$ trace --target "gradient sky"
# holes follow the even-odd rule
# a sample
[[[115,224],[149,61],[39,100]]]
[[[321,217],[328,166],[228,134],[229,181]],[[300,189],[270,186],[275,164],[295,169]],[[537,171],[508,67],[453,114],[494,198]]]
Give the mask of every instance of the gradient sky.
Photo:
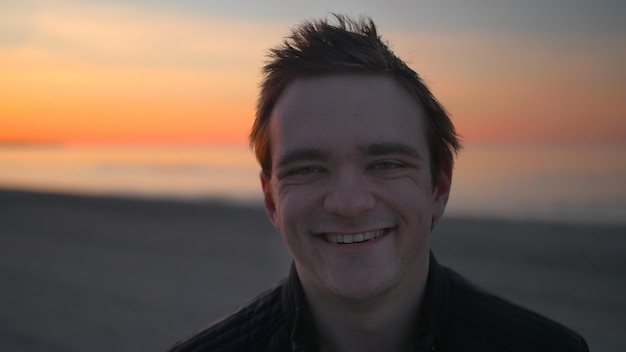
[[[372,16],[396,53],[420,74],[448,110],[466,142],[625,142],[626,134],[626,2],[602,0],[506,1],[489,0],[425,1],[219,1],[107,0],[61,1],[3,0],[0,4],[0,141],[42,141],[80,143],[188,143],[245,142],[253,118],[260,69],[267,49],[279,43],[293,25],[306,18],[326,16],[331,12]]]

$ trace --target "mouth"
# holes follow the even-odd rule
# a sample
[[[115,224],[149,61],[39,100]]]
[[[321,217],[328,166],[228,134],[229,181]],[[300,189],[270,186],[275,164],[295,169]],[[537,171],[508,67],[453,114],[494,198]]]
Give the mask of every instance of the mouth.
[[[390,231],[390,229],[381,229],[377,230],[351,234],[331,233],[324,234],[323,238],[327,241],[334,244],[347,244],[360,243],[373,240],[378,238],[384,235]]]

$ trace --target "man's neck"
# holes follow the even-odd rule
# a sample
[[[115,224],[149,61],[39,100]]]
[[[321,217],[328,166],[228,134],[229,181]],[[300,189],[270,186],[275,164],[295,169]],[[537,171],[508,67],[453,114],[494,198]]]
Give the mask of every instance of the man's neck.
[[[323,295],[310,289],[304,288],[311,311],[313,321],[319,334],[320,350],[325,352],[378,351],[414,351],[418,341],[418,334],[423,301],[428,273],[428,264],[418,272],[414,274],[413,280],[407,280],[386,294],[368,300],[356,301],[331,295]]]

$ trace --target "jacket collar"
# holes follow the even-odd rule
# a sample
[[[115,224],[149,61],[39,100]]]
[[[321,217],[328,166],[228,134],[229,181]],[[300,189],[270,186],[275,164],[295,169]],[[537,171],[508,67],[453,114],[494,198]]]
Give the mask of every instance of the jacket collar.
[[[421,329],[418,333],[420,337],[417,352],[436,350],[436,347],[441,345],[442,332],[449,314],[450,288],[444,269],[437,261],[431,251],[429,262],[429,271],[428,275],[421,320]],[[311,316],[310,310],[294,264],[292,264],[289,275],[282,288],[282,303],[286,321],[290,328],[291,333],[290,338],[293,351],[319,351],[317,334]]]
[[[319,351],[317,332],[312,320],[309,306],[306,300],[304,292],[298,275],[294,263],[292,263],[289,275],[282,288],[282,303],[286,321],[291,332],[290,337],[291,346],[293,351]]]
[[[450,287],[446,273],[445,268],[440,265],[431,251],[430,253],[429,270],[422,314],[421,318],[423,323],[421,329],[419,343],[416,352],[429,351],[436,351],[441,344],[443,332],[450,310],[450,304],[451,298]]]

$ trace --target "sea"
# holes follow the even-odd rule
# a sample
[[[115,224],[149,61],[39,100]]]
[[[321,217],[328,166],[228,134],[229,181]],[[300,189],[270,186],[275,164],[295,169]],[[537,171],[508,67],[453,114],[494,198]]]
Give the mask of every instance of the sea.
[[[32,145],[0,145],[0,188],[77,194],[170,199],[192,202],[211,198],[238,203],[262,205],[258,165],[247,145],[157,146]],[[457,158],[453,175],[452,191],[445,216],[454,216],[577,223],[608,224],[626,225],[626,145],[573,145],[470,144],[465,146]]]

